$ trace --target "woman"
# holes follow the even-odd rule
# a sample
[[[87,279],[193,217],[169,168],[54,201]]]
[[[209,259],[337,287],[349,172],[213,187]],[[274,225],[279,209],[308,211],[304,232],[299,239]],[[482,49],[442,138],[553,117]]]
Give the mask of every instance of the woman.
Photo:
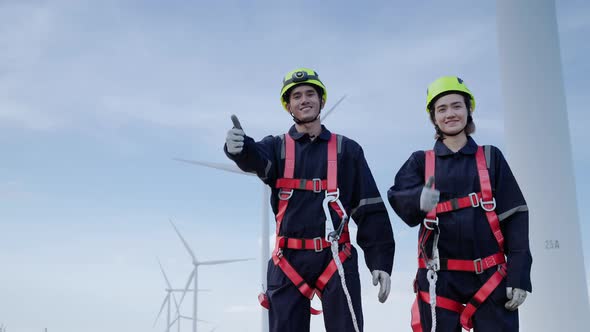
[[[500,150],[493,146],[479,147],[470,135],[476,130],[472,115],[475,108],[474,96],[461,79],[454,76],[444,76],[430,84],[427,94],[427,111],[436,131],[434,150],[414,152],[396,175],[394,184],[388,192],[389,202],[403,221],[412,227],[420,225],[418,252],[418,271],[414,287],[417,297],[412,310],[412,327],[414,331],[461,331],[461,326],[478,331],[518,331],[518,308],[531,290],[530,272],[532,262],[528,237],[528,208],[516,181]]]

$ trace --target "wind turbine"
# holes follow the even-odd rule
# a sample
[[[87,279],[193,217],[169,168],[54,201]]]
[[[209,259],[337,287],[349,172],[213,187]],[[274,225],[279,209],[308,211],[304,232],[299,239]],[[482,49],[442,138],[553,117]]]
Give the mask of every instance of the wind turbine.
[[[180,332],[181,319],[183,319],[193,321],[193,318],[191,317],[186,316],[182,315],[178,315],[170,324],[169,327],[175,324],[177,324],[178,328],[178,332]],[[197,322],[208,323],[212,323],[210,322],[205,320],[197,319]]]
[[[176,289],[172,288],[171,284],[165,272],[159,259],[158,258],[158,263],[163,276],[167,286],[165,290],[167,293],[162,303],[153,325],[155,327],[158,320],[164,309],[167,307],[167,311],[166,332],[170,332],[170,327],[173,326],[180,316],[178,313],[176,317],[172,322],[171,320],[171,297],[175,305],[177,313],[179,312],[179,304],[174,294],[176,292],[183,292],[185,289]],[[209,291],[210,290],[204,289],[198,289],[199,292]],[[180,331],[180,321],[178,324],[178,331]],[[192,289],[187,289],[191,292],[195,290]],[[180,317],[185,319],[185,316]]]
[[[241,259],[214,260],[208,261],[199,261],[190,247],[173,222],[170,220],[172,226],[192,259],[192,263],[194,267],[188,279],[177,308],[177,315],[179,316],[175,321],[182,318],[192,319],[192,331],[197,332],[197,321],[198,323],[197,315],[198,295],[198,291],[193,291],[193,317],[180,317],[179,307],[180,307],[186,294],[189,290],[191,283],[193,283],[193,290],[198,290],[198,267],[204,265],[217,265],[252,260],[251,258]]]
[[[576,189],[580,179],[575,179],[565,91],[563,77],[555,0],[523,0],[519,1],[497,0],[496,5],[500,76],[502,85],[506,147],[509,154],[511,167],[525,195],[530,213],[530,246],[534,260],[532,271],[534,292],[520,310],[521,326],[528,331],[587,331],[590,324],[590,307],[586,272],[585,268]],[[587,208],[582,201],[580,207]],[[539,133],[552,133],[545,136]]]
[[[261,213],[262,217],[261,222],[261,263],[260,267],[261,271],[261,283],[263,293],[267,288],[266,280],[267,274],[267,262],[270,257],[269,230],[268,198],[270,197],[270,189],[266,184],[262,183],[262,196]],[[173,158],[174,160],[195,165],[201,166],[249,176],[256,176],[256,173],[245,172],[234,165],[218,163],[190,160],[179,158]],[[321,119],[325,120],[330,113],[348,96],[344,95],[329,109],[321,115]],[[268,332],[268,314],[267,310],[262,310],[262,332]]]
[[[155,327],[158,320],[165,307],[167,307],[167,313],[166,332],[170,332],[171,320],[170,322],[171,317],[170,298],[172,298],[177,309],[178,309],[178,303],[174,294],[170,291],[172,287],[159,259],[158,260],[159,266],[167,285],[167,294],[162,303],[153,325]]]

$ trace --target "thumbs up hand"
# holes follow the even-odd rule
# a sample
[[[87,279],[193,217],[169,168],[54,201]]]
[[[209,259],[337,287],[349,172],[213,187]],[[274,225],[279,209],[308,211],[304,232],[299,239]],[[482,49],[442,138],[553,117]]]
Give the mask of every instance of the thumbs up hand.
[[[232,115],[231,117],[233,124],[233,128],[227,132],[226,140],[227,152],[233,155],[236,155],[242,152],[244,144],[244,140],[245,134],[238,119],[236,115]]]
[[[428,212],[435,208],[439,201],[440,197],[440,192],[432,187],[434,184],[434,178],[432,175],[428,180],[421,192],[420,199],[420,209],[425,212]]]

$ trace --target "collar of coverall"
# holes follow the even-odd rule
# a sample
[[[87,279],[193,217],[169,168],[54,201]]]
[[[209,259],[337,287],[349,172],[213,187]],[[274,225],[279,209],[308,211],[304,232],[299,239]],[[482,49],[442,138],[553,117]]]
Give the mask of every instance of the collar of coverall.
[[[473,140],[471,136],[467,136],[467,142],[465,146],[461,148],[458,152],[465,155],[472,155],[476,153],[478,148],[477,143]],[[445,156],[452,155],[455,153],[447,147],[440,138],[435,144],[434,151],[436,156]]]
[[[299,140],[306,136],[309,137],[309,135],[305,133],[301,133],[296,130],[295,125],[293,125],[289,130],[289,135],[295,140]],[[319,136],[317,137],[322,140],[329,141],[331,137],[331,132],[323,125],[321,126],[322,130]]]

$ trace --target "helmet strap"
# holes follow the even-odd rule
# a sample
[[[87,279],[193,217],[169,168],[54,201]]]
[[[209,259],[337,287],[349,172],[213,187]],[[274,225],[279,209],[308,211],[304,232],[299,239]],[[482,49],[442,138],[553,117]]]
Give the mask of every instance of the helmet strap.
[[[321,114],[321,110],[320,110],[315,118],[310,120],[304,121],[301,120],[296,118],[294,114],[291,111],[290,113],[294,122],[297,124],[301,124],[299,125],[310,123],[315,121],[319,119]]]

